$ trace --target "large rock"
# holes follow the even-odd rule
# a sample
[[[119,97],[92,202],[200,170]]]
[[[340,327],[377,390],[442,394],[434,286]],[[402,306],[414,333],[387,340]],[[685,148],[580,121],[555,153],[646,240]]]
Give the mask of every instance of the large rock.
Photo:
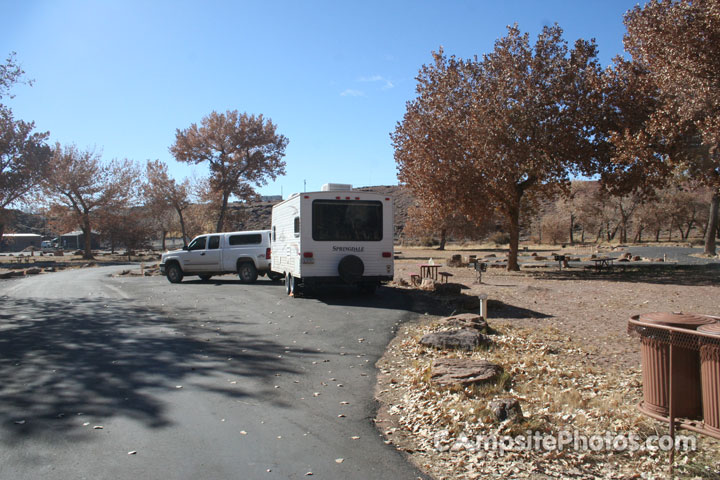
[[[26,275],[31,275],[40,274],[42,270],[40,268],[36,267],[32,267],[25,270]]]
[[[422,290],[430,291],[434,291],[436,283],[435,282],[432,278],[423,278],[422,281],[421,285],[418,287]]]
[[[494,381],[502,372],[502,367],[484,360],[478,360],[451,358],[436,359],[432,369],[431,381],[440,385],[455,385],[457,384],[466,385],[478,383],[489,383]]]
[[[440,319],[441,324],[460,328],[473,329],[481,331],[486,330],[488,326],[487,321],[480,315],[472,313],[465,313],[451,316]]]
[[[522,411],[518,400],[514,398],[504,398],[492,401],[488,404],[488,408],[493,414],[498,421],[504,421],[507,419],[514,421],[518,421],[523,419]]]
[[[426,346],[431,346],[437,348],[446,348],[470,350],[475,349],[483,343],[488,342],[487,338],[476,330],[463,329],[446,331],[430,333],[425,335],[421,338],[420,343]]]

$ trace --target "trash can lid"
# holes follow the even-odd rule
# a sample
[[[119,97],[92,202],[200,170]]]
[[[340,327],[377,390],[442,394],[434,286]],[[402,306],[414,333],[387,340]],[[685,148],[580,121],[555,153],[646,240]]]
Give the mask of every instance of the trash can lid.
[[[707,334],[716,335],[720,336],[720,323],[716,322],[716,323],[709,324],[698,327],[697,331],[700,332]]]
[[[654,323],[667,326],[694,329],[698,328],[699,326],[717,323],[716,319],[704,315],[664,312],[651,312],[653,313],[642,314],[638,317],[641,322]]]

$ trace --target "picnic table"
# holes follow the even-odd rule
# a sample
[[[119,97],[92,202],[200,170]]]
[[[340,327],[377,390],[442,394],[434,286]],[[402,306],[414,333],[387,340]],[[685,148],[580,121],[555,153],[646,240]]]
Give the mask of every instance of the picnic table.
[[[595,268],[597,272],[601,272],[604,269],[610,272],[613,268],[613,262],[615,259],[611,257],[599,257],[591,260],[595,263]]]
[[[442,266],[438,264],[420,264],[420,274],[421,278],[431,278],[437,282],[439,268]]]

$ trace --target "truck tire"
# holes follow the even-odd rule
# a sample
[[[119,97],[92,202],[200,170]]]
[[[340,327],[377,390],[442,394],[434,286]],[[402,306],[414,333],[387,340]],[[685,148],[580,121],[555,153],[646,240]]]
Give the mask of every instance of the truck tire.
[[[347,255],[340,260],[338,267],[338,273],[342,280],[348,284],[353,284],[361,280],[364,272],[364,263],[360,258],[354,255]]]
[[[257,280],[258,274],[257,270],[255,266],[252,262],[242,262],[237,264],[237,268],[238,276],[242,283],[253,283]]]
[[[166,276],[170,283],[178,283],[182,282],[183,278],[183,273],[181,269],[177,263],[172,263],[167,266],[167,271]]]

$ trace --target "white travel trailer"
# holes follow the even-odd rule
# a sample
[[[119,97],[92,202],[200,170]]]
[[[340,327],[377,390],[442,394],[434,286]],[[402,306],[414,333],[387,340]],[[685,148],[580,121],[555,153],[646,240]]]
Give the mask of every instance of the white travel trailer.
[[[321,191],[296,194],[272,207],[272,236],[271,247],[273,254],[271,269],[285,278],[286,291],[290,296],[298,293],[302,287],[323,284],[353,284],[372,292],[381,282],[392,281],[394,273],[393,236],[394,230],[392,197],[372,192],[352,191],[352,185],[336,184],[325,184]]]

